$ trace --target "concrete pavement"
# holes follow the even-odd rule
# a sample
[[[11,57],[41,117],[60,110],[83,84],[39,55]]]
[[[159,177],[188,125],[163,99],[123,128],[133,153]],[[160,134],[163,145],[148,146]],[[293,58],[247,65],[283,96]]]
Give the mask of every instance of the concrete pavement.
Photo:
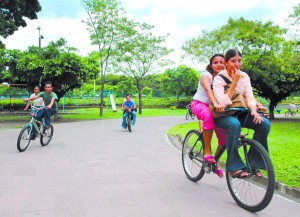
[[[171,126],[188,122],[182,117],[156,117],[154,118],[138,118],[132,134],[121,128],[121,120],[107,120],[54,124],[55,130],[53,139],[47,147],[42,147],[37,140],[33,141],[25,152],[19,153],[16,147],[16,141],[20,129],[15,129],[0,131],[0,217],[32,217],[37,216],[50,217],[162,217],[219,216],[237,217],[244,216],[280,217],[284,215],[291,217],[298,216],[300,205],[297,203],[279,196],[275,195],[269,206],[260,212],[255,214],[245,211],[236,204],[231,196],[227,187],[225,178],[221,179],[213,174],[207,175],[197,183],[193,183],[186,178],[181,165],[181,153],[169,143],[166,133]]]

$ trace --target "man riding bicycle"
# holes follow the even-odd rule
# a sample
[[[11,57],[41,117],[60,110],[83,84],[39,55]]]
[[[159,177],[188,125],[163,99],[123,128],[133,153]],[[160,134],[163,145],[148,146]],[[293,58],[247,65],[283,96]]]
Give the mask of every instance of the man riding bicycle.
[[[134,101],[130,98],[130,94],[127,94],[125,99],[122,104],[122,110],[124,111],[123,114],[123,119],[122,126],[125,130],[127,126],[126,125],[126,118],[129,114],[130,112],[132,115],[132,125],[133,127],[136,121],[136,110]]]
[[[288,107],[289,112],[291,112],[296,109],[296,106],[293,100],[292,102]]]

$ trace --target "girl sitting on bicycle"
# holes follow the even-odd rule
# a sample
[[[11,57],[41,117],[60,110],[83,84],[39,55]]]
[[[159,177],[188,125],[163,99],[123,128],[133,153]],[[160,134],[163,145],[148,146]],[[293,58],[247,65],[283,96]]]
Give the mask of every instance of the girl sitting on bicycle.
[[[225,132],[221,129],[216,129],[214,123],[212,115],[209,109],[209,104],[211,101],[219,113],[223,111],[223,106],[219,105],[213,94],[212,88],[211,87],[213,78],[221,71],[225,68],[224,61],[224,54],[215,54],[210,58],[210,62],[205,69],[208,71],[201,73],[196,94],[193,97],[191,104],[191,109],[193,113],[198,119],[203,121],[202,127],[203,131],[204,143],[204,160],[212,164],[217,163],[211,153],[211,140],[214,128],[218,139],[219,146],[218,148],[225,144],[225,140],[224,136]],[[223,178],[223,172],[218,166],[215,172],[219,177]]]
[[[238,140],[242,126],[251,129],[255,131],[253,138],[255,140],[262,144],[268,152],[267,136],[268,136],[270,129],[270,124],[268,120],[257,113],[257,102],[253,95],[253,93],[249,76],[244,72],[240,71],[242,64],[242,55],[238,50],[230,49],[225,53],[225,61],[226,69],[219,73],[227,77],[232,82],[228,91],[225,95],[224,88],[227,84],[222,77],[216,76],[213,82],[213,91],[217,100],[222,107],[226,107],[232,104],[231,99],[236,90],[239,93],[244,95],[247,101],[248,106],[251,111],[251,114],[242,114],[237,117],[233,115],[231,116],[225,116],[215,119],[215,123],[216,127],[220,127],[226,130],[226,143],[227,153],[226,170],[229,171],[231,176],[235,178],[244,178],[248,176],[248,172],[251,172],[260,177],[262,175],[258,169],[263,169],[261,159],[257,157],[256,153],[250,152],[249,157],[252,168],[256,168],[252,171],[244,171],[245,166],[238,153]]]

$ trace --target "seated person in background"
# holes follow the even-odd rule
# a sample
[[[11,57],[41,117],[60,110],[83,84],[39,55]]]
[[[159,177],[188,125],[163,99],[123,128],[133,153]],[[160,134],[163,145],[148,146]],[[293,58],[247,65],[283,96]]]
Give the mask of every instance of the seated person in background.
[[[125,99],[122,104],[122,110],[124,111],[123,115],[123,119],[122,126],[125,130],[127,126],[126,125],[126,117],[127,117],[129,113],[131,113],[133,118],[132,121],[132,126],[134,126],[136,122],[136,113],[135,104],[133,100],[131,100],[130,95],[131,94],[127,94]]]

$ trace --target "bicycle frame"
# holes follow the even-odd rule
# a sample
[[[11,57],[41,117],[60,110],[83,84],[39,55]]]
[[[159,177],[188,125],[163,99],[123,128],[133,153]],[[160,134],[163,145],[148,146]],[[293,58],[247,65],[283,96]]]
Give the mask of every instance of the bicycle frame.
[[[44,125],[41,121],[37,120],[32,117],[31,118],[31,119],[26,125],[30,127],[31,128],[30,133],[32,132],[33,127],[34,127],[36,131],[40,136],[42,133],[42,126]],[[40,124],[40,128],[39,128],[37,124]]]

